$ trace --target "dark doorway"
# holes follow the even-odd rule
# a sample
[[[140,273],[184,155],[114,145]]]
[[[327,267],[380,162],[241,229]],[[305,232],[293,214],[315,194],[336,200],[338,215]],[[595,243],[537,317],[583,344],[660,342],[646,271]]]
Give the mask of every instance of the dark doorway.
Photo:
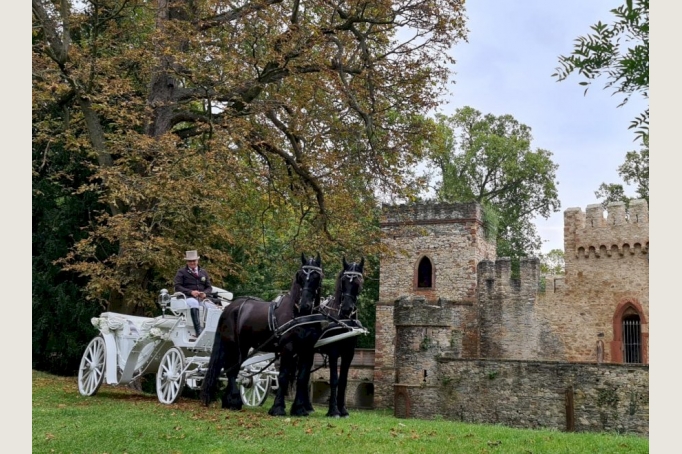
[[[419,263],[418,268],[417,284],[418,288],[430,288],[433,286],[432,277],[432,266],[431,262],[427,257],[423,257]]]

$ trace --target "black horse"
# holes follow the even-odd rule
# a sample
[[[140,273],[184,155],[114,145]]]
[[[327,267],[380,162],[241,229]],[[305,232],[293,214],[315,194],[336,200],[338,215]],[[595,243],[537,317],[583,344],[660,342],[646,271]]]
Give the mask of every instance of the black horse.
[[[330,376],[330,394],[328,411],[326,416],[333,417],[347,417],[349,414],[346,408],[346,392],[349,369],[354,356],[357,342],[357,336],[353,336],[318,347],[316,351],[328,357]],[[348,264],[344,256],[343,261],[343,269],[337,277],[334,296],[329,303],[320,309],[347,326],[356,327],[362,326],[357,317],[357,298],[362,290],[363,282],[364,257],[360,263]],[[321,340],[328,336],[332,336],[340,332],[334,324],[321,335]],[[312,407],[309,398],[306,405],[309,412]],[[340,371],[338,367],[338,361],[340,357]]]
[[[279,356],[279,386],[274,403],[268,414],[275,416],[286,416],[285,399],[289,378],[298,371],[295,398],[290,410],[291,416],[307,416],[308,412],[305,408],[309,381],[314,357],[314,346],[322,332],[320,323],[296,324],[301,320],[305,320],[320,303],[320,292],[323,276],[319,252],[316,258],[301,256],[302,265],[294,277],[290,291],[277,302],[268,302],[252,297],[239,298],[226,307],[220,317],[206,374],[202,385],[201,394],[202,403],[207,406],[215,399],[221,372],[225,368],[228,380],[227,388],[222,397],[222,408],[240,410],[243,404],[236,381],[241,365],[247,358],[252,348],[256,353],[273,352]]]

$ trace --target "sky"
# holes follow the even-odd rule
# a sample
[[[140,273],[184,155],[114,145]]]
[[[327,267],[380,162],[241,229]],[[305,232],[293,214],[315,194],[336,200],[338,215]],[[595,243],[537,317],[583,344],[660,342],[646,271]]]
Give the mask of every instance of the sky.
[[[470,106],[486,114],[500,115],[509,114],[532,129],[532,149],[542,148],[553,153],[552,159],[559,167],[556,174],[561,208],[548,219],[536,218],[538,231],[544,242],[541,252],[546,253],[553,249],[563,249],[563,213],[567,208],[578,207],[585,211],[587,205],[599,203],[594,193],[601,183],[623,183],[617,172],[628,151],[639,150],[633,131],[628,129],[630,123],[649,103],[638,94],[633,96],[625,106],[617,108],[623,98],[603,88],[607,79],[597,80],[584,96],[584,86],[577,84],[583,80],[574,74],[561,83],[551,76],[559,65],[558,57],[572,52],[574,39],[590,33],[590,26],[600,21],[611,24],[614,17],[610,10],[622,4],[623,0],[574,0],[570,1],[534,0],[513,1],[491,0],[471,0],[466,2],[468,41],[456,44],[450,52],[457,61],[453,68],[455,72],[446,105],[441,107],[440,112],[450,116],[458,108]],[[634,188],[626,189],[626,195],[635,196]]]

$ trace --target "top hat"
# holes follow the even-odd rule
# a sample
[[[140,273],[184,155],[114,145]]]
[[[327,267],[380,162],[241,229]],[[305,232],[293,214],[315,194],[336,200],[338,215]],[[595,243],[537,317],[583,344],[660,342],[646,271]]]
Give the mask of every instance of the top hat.
[[[198,260],[199,259],[199,255],[198,255],[196,250],[192,250],[190,251],[186,251],[185,256],[185,260],[188,261]]]

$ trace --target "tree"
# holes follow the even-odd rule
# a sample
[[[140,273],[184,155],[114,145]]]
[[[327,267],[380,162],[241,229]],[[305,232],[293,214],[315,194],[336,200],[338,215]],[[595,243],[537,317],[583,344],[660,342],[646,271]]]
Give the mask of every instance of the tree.
[[[541,149],[531,150],[531,128],[519,122],[510,115],[495,116],[491,114],[484,114],[468,106],[457,110],[451,117],[437,115],[436,122],[438,133],[430,145],[430,159],[440,170],[443,179],[436,188],[437,198],[449,202],[461,202],[476,201],[482,204],[487,219],[492,219],[491,225],[496,223],[497,255],[515,258],[537,254],[541,245],[541,240],[532,221],[537,216],[547,217],[560,208],[555,172],[558,166],[551,161],[552,152]]]
[[[565,262],[564,251],[560,249],[552,249],[546,254],[540,254],[540,269],[542,275],[561,275],[565,273]]]
[[[622,184],[612,183],[613,184],[602,183],[599,187],[595,194],[598,199],[602,199],[602,204],[605,208],[610,202],[624,202],[628,207],[630,201],[636,199],[645,199],[648,203],[649,199],[649,145],[648,134],[643,139],[643,143],[640,150],[627,152],[624,163],[618,167],[618,173],[625,183],[635,185],[636,197],[630,197],[625,194],[625,190]]]
[[[584,79],[578,84],[586,86],[585,94],[593,81],[604,75],[607,79],[605,89],[614,89],[614,93],[625,96],[618,107],[627,103],[633,93],[638,93],[648,100],[649,82],[649,0],[626,0],[625,4],[611,10],[615,18],[614,22],[608,25],[600,21],[591,27],[593,33],[578,37],[575,41],[574,49],[570,55],[559,57],[560,66],[552,76],[562,81],[576,71]],[[648,134],[649,112],[648,108],[634,119],[631,123],[630,129],[634,129],[638,138]]]
[[[114,311],[151,310],[148,303],[174,273],[180,254],[187,249],[200,249],[217,281],[258,278],[277,286],[289,275],[285,264],[305,247],[324,251],[330,244],[349,252],[372,253],[379,230],[372,225],[378,192],[409,200],[421,189],[413,170],[424,152],[418,145],[426,127],[419,115],[437,105],[450,76],[448,49],[465,36],[463,0],[309,3],[292,0],[241,1],[234,5],[216,1],[91,0],[84,2],[33,0],[33,111],[51,106],[61,114],[61,123],[34,117],[34,143],[46,146],[36,154],[52,160],[47,144],[57,131],[66,151],[86,154],[92,174],[88,182],[73,188],[75,193],[95,195],[100,206],[91,214],[83,236],[60,262],[64,269],[86,278],[85,294]],[[261,272],[263,263],[274,267],[274,279]]]

